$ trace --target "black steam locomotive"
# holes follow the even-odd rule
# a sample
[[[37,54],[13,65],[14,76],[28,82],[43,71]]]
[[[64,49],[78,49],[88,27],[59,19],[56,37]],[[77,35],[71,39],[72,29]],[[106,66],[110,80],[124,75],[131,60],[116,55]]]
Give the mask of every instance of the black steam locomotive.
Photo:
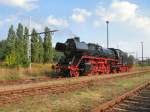
[[[105,73],[107,73],[124,72],[128,71],[131,65],[129,65],[128,60],[128,54],[118,49],[113,48],[109,48],[107,49],[102,47],[97,44],[90,43],[80,42],[80,39],[77,37],[74,38],[66,39],[68,40],[64,43],[57,43],[55,49],[60,52],[63,52],[64,54],[63,58],[62,56],[61,58],[55,68],[56,68],[56,71],[62,76],[66,76],[77,77],[80,75],[90,75],[100,73],[100,74]]]

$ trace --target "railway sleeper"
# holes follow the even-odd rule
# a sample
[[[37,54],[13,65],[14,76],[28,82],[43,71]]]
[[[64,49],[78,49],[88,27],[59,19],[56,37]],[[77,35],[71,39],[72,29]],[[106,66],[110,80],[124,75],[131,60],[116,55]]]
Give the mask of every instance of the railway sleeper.
[[[143,97],[148,97],[148,95],[150,99],[150,90],[149,92],[145,91],[142,92],[138,94]]]
[[[149,112],[150,108],[144,108],[146,107],[132,105],[131,107],[131,105],[122,103],[123,104],[119,104],[119,105],[122,109],[129,110],[129,112],[131,111],[142,112]]]
[[[129,112],[129,110],[124,109],[118,106],[119,107],[115,107],[111,110],[113,111],[105,111],[108,112]],[[137,112],[132,110],[133,111],[131,111],[130,109],[130,112]]]
[[[133,97],[127,99],[130,100],[141,102],[139,101],[149,102],[150,103],[149,97],[146,97],[137,96]]]
[[[124,101],[124,103],[128,103],[129,105],[129,103],[137,105],[135,104],[140,105],[146,104],[150,106],[150,103],[148,102],[142,102],[130,100],[129,101],[128,99]]]
[[[119,112],[117,111],[122,112],[127,112],[127,110],[125,109],[123,109],[119,107],[114,107],[112,110],[114,111],[112,112],[116,111],[114,112]]]
[[[142,106],[144,108],[150,108],[150,104],[148,103],[143,102],[143,101],[135,103],[129,102],[124,101],[123,104],[128,105],[132,107],[132,106],[135,107],[133,106],[140,107]]]

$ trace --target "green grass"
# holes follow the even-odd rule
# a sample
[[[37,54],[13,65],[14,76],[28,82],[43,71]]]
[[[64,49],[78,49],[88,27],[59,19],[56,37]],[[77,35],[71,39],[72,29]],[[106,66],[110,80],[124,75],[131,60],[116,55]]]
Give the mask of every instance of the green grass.
[[[20,74],[14,74],[12,75],[8,75],[10,76],[6,75],[7,76],[3,77],[4,79],[2,80],[18,80],[22,78],[18,75]]]
[[[148,81],[150,81],[150,74],[147,73],[139,76],[133,77],[129,79],[123,78],[120,80],[106,81],[102,83],[98,83],[92,84],[93,86],[83,88],[79,90],[72,92],[63,93],[58,95],[55,94],[41,95],[30,97],[32,96],[24,97],[22,102],[17,104],[11,104],[0,107],[0,112],[84,112],[89,111],[101,103],[111,99],[120,94],[124,93],[124,92],[136,87],[137,86],[144,83]]]
[[[32,64],[32,68],[31,69],[27,68],[21,68],[23,67],[15,68],[8,68],[0,67],[0,80],[9,80],[24,79],[28,79],[42,77],[46,77],[51,74],[52,69],[51,68],[51,64]]]

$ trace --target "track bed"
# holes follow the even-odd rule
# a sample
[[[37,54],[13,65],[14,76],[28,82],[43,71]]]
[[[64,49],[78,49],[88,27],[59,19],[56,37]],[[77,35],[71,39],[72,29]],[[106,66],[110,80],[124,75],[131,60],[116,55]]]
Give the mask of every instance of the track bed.
[[[138,72],[134,72],[121,74],[112,75],[108,75],[100,77],[87,77],[86,81],[84,77],[80,79],[75,79],[77,78],[71,79],[73,78],[60,81],[57,80],[56,82],[51,81],[47,82],[36,83],[32,84],[27,84],[17,85],[1,87],[0,90],[0,105],[6,104],[9,103],[13,103],[15,101],[20,99],[20,96],[30,96],[39,95],[54,94],[64,93],[67,92],[72,91],[83,88],[91,86],[95,83],[102,83],[103,81],[112,80],[112,81],[117,79],[128,78],[135,77],[137,73],[137,75],[139,75],[143,73],[150,72],[148,71],[142,71]]]
[[[131,74],[126,77],[111,78],[110,80],[104,80],[104,77],[98,77],[103,79],[99,80],[95,80],[91,81],[89,80],[88,84],[83,86],[81,89],[77,88],[73,91],[69,90],[68,92],[66,91],[60,94],[53,94],[49,91],[59,90],[61,88],[61,90],[66,88],[67,87],[57,88],[51,89],[39,91],[29,91],[31,92],[24,91],[24,93],[13,94],[9,95],[4,94],[0,96],[0,100],[2,105],[0,107],[0,111],[3,112],[14,112],[18,111],[29,112],[42,112],[40,111],[49,112],[89,112],[94,108],[98,106],[98,105],[110,100],[138,86],[150,80],[149,71],[148,73],[136,74],[131,75]],[[80,79],[75,79],[73,80],[77,80],[74,82],[67,82],[66,84],[71,87],[73,83],[75,88],[75,86],[81,87],[81,83],[80,83],[76,85],[75,82],[78,82],[76,81]],[[73,79],[68,80],[70,81]],[[67,89],[69,89],[68,86]]]
[[[135,95],[126,99],[122,102],[115,106],[111,109],[106,111],[107,112],[150,112],[150,84],[145,87],[147,88],[145,88],[140,91]]]

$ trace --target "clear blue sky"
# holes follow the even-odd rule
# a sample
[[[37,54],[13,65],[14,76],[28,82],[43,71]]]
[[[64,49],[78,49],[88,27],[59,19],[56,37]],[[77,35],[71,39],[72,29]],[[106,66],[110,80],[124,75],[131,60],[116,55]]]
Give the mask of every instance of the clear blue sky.
[[[47,26],[52,29],[59,29],[60,31],[53,36],[53,41],[54,45],[58,40],[62,42],[66,39],[75,35],[79,36],[83,41],[90,42],[98,43],[106,48],[106,25],[105,21],[108,20],[110,21],[109,28],[110,36],[109,34],[110,40],[110,47],[117,47],[131,53],[132,51],[133,55],[137,54],[140,58],[140,42],[143,41],[144,43],[144,56],[150,56],[149,48],[150,46],[150,12],[149,14],[150,8],[149,6],[150,2],[149,0],[4,0],[0,0],[0,40],[6,38],[8,29],[12,23],[16,29],[18,22],[22,22],[24,25],[29,26],[29,18],[31,15],[31,28],[35,27],[39,32],[44,30],[44,27]]]

